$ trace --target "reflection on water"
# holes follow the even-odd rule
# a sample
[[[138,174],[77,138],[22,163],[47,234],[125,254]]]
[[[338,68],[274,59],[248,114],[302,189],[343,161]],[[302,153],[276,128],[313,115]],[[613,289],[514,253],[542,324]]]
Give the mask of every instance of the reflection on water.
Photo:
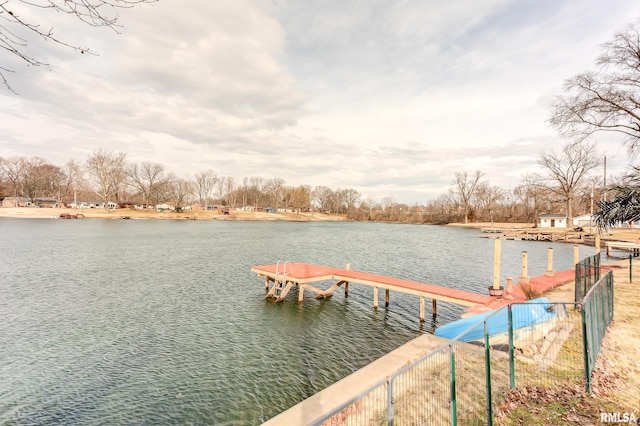
[[[212,222],[198,221],[67,221],[3,218],[0,222],[0,277],[0,423],[26,424],[201,423],[213,424],[258,424],[342,378],[420,334],[432,332],[439,324],[458,318],[463,308],[440,302],[436,320],[429,316],[424,324],[418,322],[419,299],[391,292],[391,306],[373,311],[371,287],[351,285],[348,299],[338,290],[332,299],[316,300],[309,296],[299,305],[296,290],[280,305],[264,301],[264,281],[249,272],[252,265],[274,263],[279,259],[338,267],[350,263],[353,269],[483,293],[492,280],[493,241],[477,238],[478,231],[442,227],[365,223]],[[574,253],[571,245],[505,241],[503,245],[502,276],[519,276],[521,250],[529,251],[530,275],[544,274],[548,246],[555,247],[555,269],[570,269]]]

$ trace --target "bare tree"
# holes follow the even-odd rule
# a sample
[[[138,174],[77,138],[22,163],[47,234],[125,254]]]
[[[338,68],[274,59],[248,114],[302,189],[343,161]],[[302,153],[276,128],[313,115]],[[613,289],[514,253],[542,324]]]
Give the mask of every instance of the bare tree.
[[[181,179],[171,176],[167,185],[169,193],[169,197],[174,204],[176,212],[181,212],[188,203],[190,202],[192,194],[193,194],[194,186],[193,182],[185,179]]]
[[[130,164],[126,171],[130,185],[142,194],[145,207],[148,207],[148,203],[154,196],[156,192],[166,179],[164,172],[164,165],[159,163],[143,162],[139,165],[136,163]]]
[[[308,186],[302,185],[295,188],[292,188],[290,198],[290,204],[291,208],[295,209],[298,213],[302,211],[308,211],[310,207],[310,200],[311,188]]]
[[[595,143],[581,142],[583,143],[570,143],[564,146],[561,153],[557,154],[552,151],[548,153],[542,153],[538,162],[546,171],[546,187],[558,196],[566,204],[567,224],[567,228],[572,223],[573,215],[573,207],[576,189],[581,183],[584,177],[592,170],[599,165],[601,156],[598,154]]]
[[[158,0],[44,0],[40,1],[20,0],[12,3],[8,0],[0,0],[0,18],[3,22],[0,26],[0,48],[9,55],[18,59],[30,66],[48,66],[49,64],[29,51],[29,46],[38,41],[50,42],[73,50],[82,54],[92,53],[89,48],[66,41],[56,35],[53,28],[46,24],[47,19],[43,17],[44,25],[38,22],[35,17],[42,17],[45,10],[73,16],[88,25],[94,27],[107,27],[118,33],[118,9],[129,8],[142,3],[151,3]],[[0,65],[0,77],[7,88],[11,89],[4,73],[15,71]],[[34,47],[33,52],[39,52],[40,56],[44,56],[39,47]],[[38,12],[33,14],[28,8],[32,8]]]
[[[538,225],[538,220],[540,212],[543,207],[544,194],[546,190],[543,180],[543,177],[537,174],[524,174],[521,179],[521,183],[513,190],[514,194],[521,202],[525,210],[525,216],[527,221],[533,221],[536,228]]]
[[[596,60],[599,71],[579,74],[565,81],[565,95],[559,97],[554,104],[550,120],[551,125],[564,135],[577,141],[581,141],[596,132],[613,132],[621,134],[632,151],[637,150],[640,145],[640,19],[613,36],[613,40],[604,44],[602,53]]]
[[[236,184],[234,177],[226,177],[224,186],[227,200],[226,201],[228,206],[236,207],[237,199],[237,194],[238,196]]]
[[[313,191],[311,195],[317,208],[321,211],[331,213],[331,204],[333,192],[331,189],[325,186],[316,186]]]
[[[482,216],[481,220],[487,220],[486,213],[489,213],[492,218],[494,212],[495,214],[496,207],[499,202],[503,200],[504,196],[504,191],[500,188],[496,186],[492,186],[487,182],[479,182],[473,195],[472,200],[479,209]]]
[[[214,189],[218,180],[217,173],[210,169],[209,170],[197,173],[195,176],[195,179],[193,183],[193,190],[201,206],[207,209],[207,204],[210,199]]]
[[[86,162],[86,171],[89,178],[89,184],[92,190],[100,197],[104,204],[105,210],[109,211],[108,203],[112,200],[117,201],[118,193],[125,180],[126,172],[125,153],[116,153],[102,150],[98,150],[91,154]]]
[[[17,156],[13,157],[5,158],[0,159],[0,171],[6,179],[10,182],[13,187],[13,196],[16,197],[21,193],[20,184],[21,176],[24,171],[25,165],[29,157]]]
[[[347,211],[349,212],[357,207],[356,206],[356,205],[359,200],[361,196],[359,192],[357,190],[353,189],[346,189],[344,193],[345,200],[347,207]]]
[[[457,197],[460,203],[464,208],[464,224],[468,223],[471,200],[475,192],[481,178],[484,174],[477,170],[473,175],[469,176],[467,172],[457,173],[455,175],[455,179],[452,184],[455,186],[454,193]]]
[[[43,159],[36,157],[31,157],[23,161],[22,168],[19,179],[21,188],[24,196],[30,199],[31,203],[35,204],[38,197],[51,196],[51,181],[53,177],[60,169],[55,166],[49,164]]]

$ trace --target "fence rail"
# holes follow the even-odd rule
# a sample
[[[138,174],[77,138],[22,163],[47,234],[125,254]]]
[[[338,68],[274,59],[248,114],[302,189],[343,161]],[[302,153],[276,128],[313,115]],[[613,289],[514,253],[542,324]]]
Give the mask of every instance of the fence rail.
[[[422,425],[493,424],[493,417],[499,403],[510,389],[525,386],[543,387],[572,384],[584,386],[590,392],[590,378],[607,328],[613,318],[613,274],[609,272],[590,286],[581,303],[530,302],[508,305],[481,320],[450,342],[396,372],[368,390],[346,402],[311,424],[316,426],[361,425]],[[585,270],[593,267],[593,258],[583,263]],[[578,287],[578,272],[576,272],[576,290]]]

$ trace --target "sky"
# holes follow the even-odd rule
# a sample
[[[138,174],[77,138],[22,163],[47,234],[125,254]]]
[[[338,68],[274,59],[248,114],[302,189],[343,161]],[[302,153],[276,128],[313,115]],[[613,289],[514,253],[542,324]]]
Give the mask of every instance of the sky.
[[[480,170],[489,184],[512,190],[525,173],[540,172],[537,161],[542,152],[559,151],[566,142],[547,124],[555,97],[562,94],[564,81],[574,75],[595,68],[595,60],[606,40],[640,16],[638,0],[380,0],[268,1],[164,0],[119,11],[119,32],[106,28],[93,28],[63,14],[10,2],[16,13],[49,27],[64,41],[90,48],[96,54],[82,54],[51,43],[29,38],[27,52],[47,62],[49,67],[30,67],[1,51],[0,67],[14,71],[4,73],[15,93],[0,86],[0,157],[37,156],[62,167],[71,158],[83,161],[98,149],[126,153],[128,162],[154,161],[184,179],[211,168],[219,176],[281,178],[290,186],[306,185],[358,190],[364,199],[390,197],[400,203],[424,203],[449,191],[457,173]],[[607,176],[623,173],[630,160],[619,137],[598,135],[594,140],[607,160]]]

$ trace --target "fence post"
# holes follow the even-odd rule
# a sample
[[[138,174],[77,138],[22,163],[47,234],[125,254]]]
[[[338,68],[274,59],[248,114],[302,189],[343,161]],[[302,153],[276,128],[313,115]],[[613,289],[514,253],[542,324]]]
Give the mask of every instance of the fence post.
[[[487,320],[484,320],[484,330],[485,352],[485,375],[487,394],[487,425],[492,426],[493,424],[492,402],[491,385],[491,376],[490,353],[490,346],[489,335],[488,331]]]
[[[454,343],[449,345],[451,352],[451,372],[450,379],[451,401],[451,412],[452,426],[457,426],[456,386],[456,379],[455,358]]]
[[[509,359],[510,381],[510,388],[514,390],[516,386],[515,379],[515,367],[514,350],[514,346],[513,319],[512,306],[510,303],[507,307],[508,311],[508,325],[509,347]]]
[[[584,362],[585,376],[586,390],[589,394],[591,393],[590,378],[589,345],[587,333],[586,307],[587,301],[583,301],[581,305],[581,309],[583,341],[583,348]]]

